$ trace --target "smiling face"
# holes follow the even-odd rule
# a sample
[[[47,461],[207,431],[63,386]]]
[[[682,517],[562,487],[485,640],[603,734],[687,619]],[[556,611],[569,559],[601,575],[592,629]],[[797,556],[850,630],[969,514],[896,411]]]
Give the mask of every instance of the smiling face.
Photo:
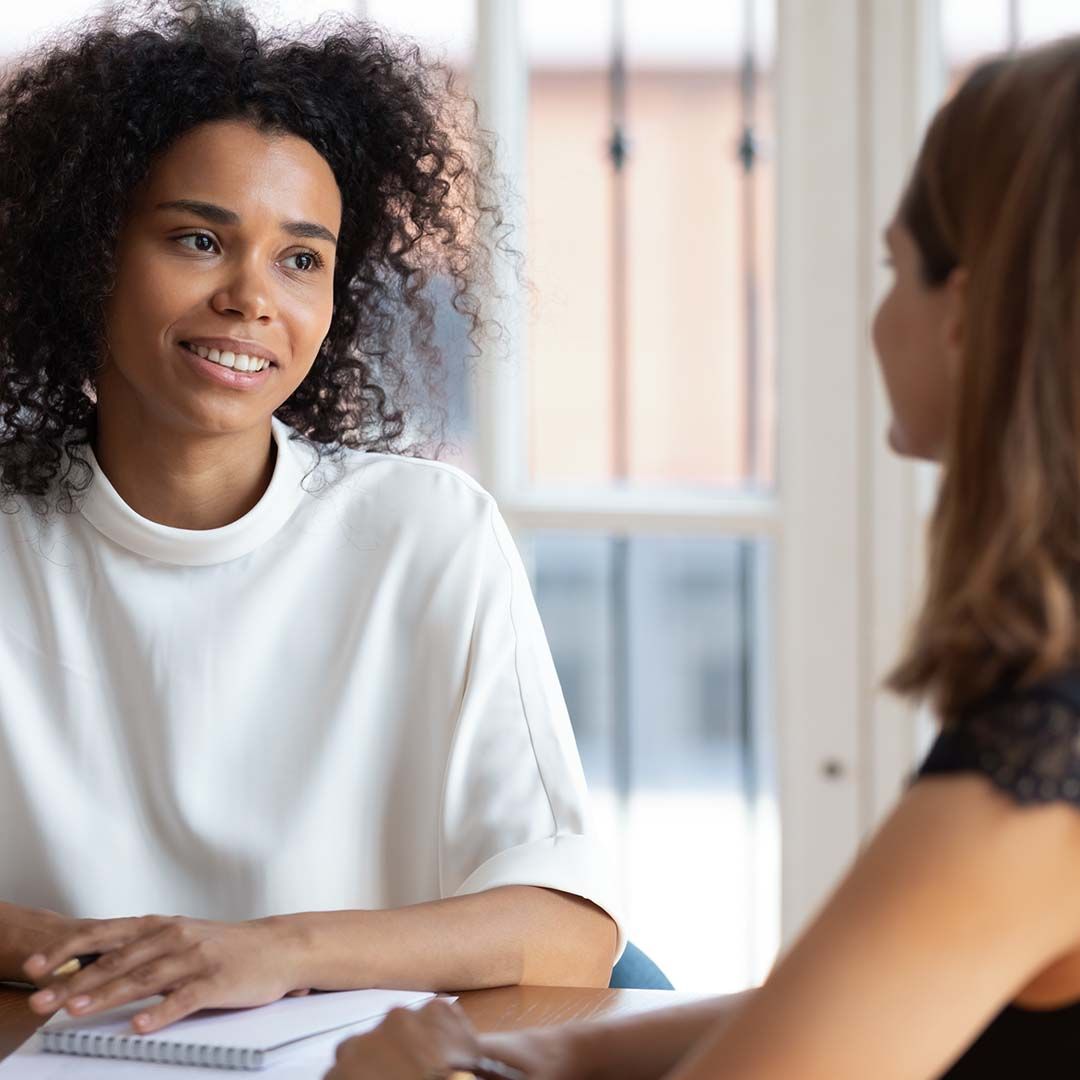
[[[889,440],[893,450],[905,456],[939,461],[946,441],[963,338],[963,295],[966,272],[958,268],[942,286],[929,286],[922,277],[919,250],[909,229],[897,219],[886,229],[885,240],[894,276],[892,286],[880,304],[873,324],[872,335],[892,410]]]
[[[293,135],[261,132],[244,121],[216,121],[193,128],[164,153],[137,194],[117,243],[117,281],[106,305],[106,356],[96,382],[101,423],[122,413],[150,431],[164,427],[187,434],[225,434],[263,427],[309,373],[332,319],[335,240],[341,222],[341,195],[330,167],[309,143]],[[247,355],[249,367],[271,360],[262,370],[241,373]]]

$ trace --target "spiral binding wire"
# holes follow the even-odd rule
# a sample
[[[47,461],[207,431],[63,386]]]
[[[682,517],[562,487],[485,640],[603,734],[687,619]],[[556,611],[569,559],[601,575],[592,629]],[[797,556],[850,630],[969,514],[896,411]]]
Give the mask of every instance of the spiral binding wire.
[[[42,1047],[47,1052],[104,1058],[244,1070],[260,1069],[264,1066],[265,1051],[233,1047],[219,1047],[135,1036],[104,1035],[84,1032],[44,1031]]]

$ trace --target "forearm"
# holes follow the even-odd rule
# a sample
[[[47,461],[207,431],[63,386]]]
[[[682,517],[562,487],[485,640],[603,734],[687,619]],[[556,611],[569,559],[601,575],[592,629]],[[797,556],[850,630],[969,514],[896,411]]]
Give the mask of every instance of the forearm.
[[[563,1080],[656,1080],[669,1072],[705,1037],[723,1028],[727,1020],[753,992],[710,998],[645,1013],[551,1027],[522,1032],[489,1034],[481,1039],[484,1054],[525,1071],[525,1075],[556,1075]]]
[[[22,969],[23,964],[31,954],[50,945],[63,933],[69,922],[55,912],[0,902],[0,981],[10,981],[25,982],[29,981]]]
[[[575,1036],[587,1069],[588,1080],[654,1080],[668,1072],[706,1035],[719,1030],[753,992],[747,992],[676,1006],[638,1017],[617,1018],[594,1025],[582,1025]]]
[[[519,984],[548,985],[607,986],[615,944],[615,927],[609,916],[584,900],[541,888],[516,886],[391,910],[301,913],[277,918],[297,954],[298,984],[329,990],[374,987],[458,991]]]

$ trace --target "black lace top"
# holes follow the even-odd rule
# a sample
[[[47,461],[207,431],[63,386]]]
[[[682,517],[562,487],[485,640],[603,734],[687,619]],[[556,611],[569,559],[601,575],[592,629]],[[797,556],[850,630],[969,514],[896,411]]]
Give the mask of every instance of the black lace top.
[[[914,778],[960,772],[980,772],[1021,804],[1065,800],[1080,809],[1080,669],[1057,676],[1029,689],[1000,694],[941,732]],[[1041,1011],[1007,1006],[941,1080],[1036,1077],[1046,1080],[1080,1075],[1080,1001],[1060,1008]]]

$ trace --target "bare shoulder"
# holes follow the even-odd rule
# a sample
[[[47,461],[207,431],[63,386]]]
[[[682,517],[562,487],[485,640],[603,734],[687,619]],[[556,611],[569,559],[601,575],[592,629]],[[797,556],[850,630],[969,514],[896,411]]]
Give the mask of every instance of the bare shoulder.
[[[720,1064],[733,1080],[809,1076],[841,1080],[886,1080],[939,1075],[1020,992],[1076,950],[1080,937],[1080,810],[1063,800],[1024,805],[978,773],[959,772],[917,780],[862,852],[828,901],[774,970],[758,995],[675,1076],[680,1080],[700,1080],[717,1074]],[[759,1038],[762,1029],[774,1033],[770,1041]]]

